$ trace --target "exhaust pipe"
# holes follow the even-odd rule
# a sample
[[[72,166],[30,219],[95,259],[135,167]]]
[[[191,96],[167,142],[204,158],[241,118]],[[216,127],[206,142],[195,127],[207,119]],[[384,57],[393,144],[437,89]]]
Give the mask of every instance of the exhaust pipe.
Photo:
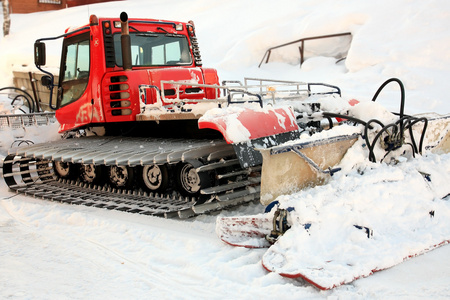
[[[128,18],[128,16],[126,12],[122,12],[120,15],[121,25],[121,41],[122,59],[123,70],[128,71],[132,70],[132,66],[131,45],[131,41],[129,33]]]

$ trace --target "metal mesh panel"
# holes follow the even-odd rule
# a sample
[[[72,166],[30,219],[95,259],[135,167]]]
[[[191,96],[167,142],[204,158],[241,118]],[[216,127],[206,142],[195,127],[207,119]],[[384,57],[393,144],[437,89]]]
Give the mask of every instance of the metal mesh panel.
[[[36,114],[10,115],[0,115],[0,129],[8,127],[14,129],[27,127],[32,126],[38,126],[47,125],[56,122],[55,118],[54,113],[34,113]]]

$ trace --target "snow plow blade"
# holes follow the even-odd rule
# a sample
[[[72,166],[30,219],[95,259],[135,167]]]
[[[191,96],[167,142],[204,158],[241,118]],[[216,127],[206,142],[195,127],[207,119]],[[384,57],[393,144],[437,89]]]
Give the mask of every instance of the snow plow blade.
[[[288,194],[302,189],[306,187],[321,184],[325,182],[327,174],[332,174],[339,170],[330,168],[339,163],[347,151],[355,142],[360,134],[356,133],[355,134],[336,136],[336,137],[273,147],[269,149],[264,149],[260,150],[264,161],[262,169],[261,182],[261,203],[266,206],[281,195]]]
[[[263,162],[261,178],[261,203],[266,206],[281,195],[297,192],[309,186],[313,186],[326,183],[327,178],[335,172],[339,171],[339,167],[332,167],[339,164],[349,148],[355,143],[362,133],[355,132],[351,134],[330,136],[307,141],[299,140],[265,149],[260,149],[263,158]],[[427,133],[424,140],[424,149],[436,153],[446,153],[450,152],[450,116],[440,116],[434,115],[428,118],[428,126]]]

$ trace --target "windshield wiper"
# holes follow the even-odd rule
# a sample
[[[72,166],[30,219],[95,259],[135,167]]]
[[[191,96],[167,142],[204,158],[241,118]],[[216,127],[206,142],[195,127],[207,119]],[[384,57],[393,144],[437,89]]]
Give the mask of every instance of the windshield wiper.
[[[165,36],[170,37],[184,37],[184,35],[173,33],[168,32],[168,31],[161,27],[158,27],[155,29],[160,30],[166,33]]]
[[[155,29],[160,30],[168,34],[170,34],[168,31],[161,27],[158,27]]]

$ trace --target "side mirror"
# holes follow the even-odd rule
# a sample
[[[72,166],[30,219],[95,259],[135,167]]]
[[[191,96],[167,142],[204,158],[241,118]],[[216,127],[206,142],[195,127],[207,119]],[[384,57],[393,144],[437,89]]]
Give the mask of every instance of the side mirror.
[[[53,81],[51,77],[47,75],[45,75],[41,77],[41,84],[44,86],[48,87],[50,89],[52,87],[53,83]]]
[[[34,57],[35,65],[38,66],[44,66],[46,63],[46,52],[45,43],[41,42],[35,42],[34,47]]]

